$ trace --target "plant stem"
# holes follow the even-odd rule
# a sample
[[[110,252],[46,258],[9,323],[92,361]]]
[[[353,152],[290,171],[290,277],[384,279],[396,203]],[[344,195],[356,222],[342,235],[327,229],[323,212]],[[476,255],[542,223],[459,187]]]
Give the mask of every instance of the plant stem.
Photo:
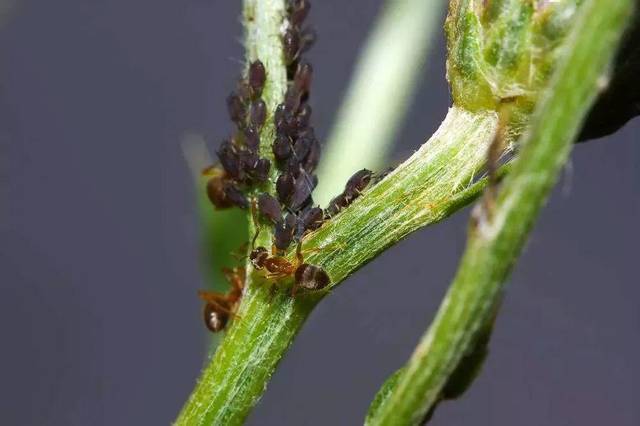
[[[417,228],[437,222],[477,197],[479,185],[471,183],[473,177],[483,165],[486,151],[493,138],[498,119],[495,113],[472,114],[456,108],[452,108],[438,131],[424,146],[383,181],[367,192],[351,206],[304,240],[304,250],[322,249],[310,252],[305,260],[322,266],[332,279],[331,288],[387,247]],[[177,425],[241,424],[263,392],[273,371],[313,308],[327,292],[301,294],[295,299],[290,298],[287,283],[277,283],[278,287],[273,287],[254,272],[239,309],[240,320],[234,321],[210,364],[205,368],[193,392],[176,421]]]
[[[311,263],[321,265],[331,277],[333,287],[385,249],[421,227],[438,222],[452,213],[452,206],[462,207],[458,195],[466,191],[472,184],[474,176],[479,173],[484,164],[488,147],[493,139],[498,123],[498,116],[493,112],[471,113],[453,106],[437,132],[412,156],[340,214],[323,225],[319,230],[304,239],[304,249],[310,251],[305,260]]]
[[[529,132],[522,142],[522,149],[497,199],[495,208],[475,218],[476,222],[471,228],[466,250],[455,278],[431,326],[420,342],[399,379],[397,385],[382,407],[378,407],[378,416],[369,424],[376,425],[406,425],[419,424],[437,399],[442,388],[462,357],[470,347],[478,330],[488,320],[495,302],[500,296],[504,283],[524,244],[527,236],[559,173],[569,155],[572,143],[588,110],[601,86],[632,7],[633,0],[606,1],[602,0],[589,0],[584,2],[570,34],[564,44],[556,71],[538,106]]]
[[[374,170],[382,166],[413,97],[415,87],[423,73],[423,65],[445,4],[445,0],[387,0],[363,49],[356,66],[344,100],[337,114],[335,123],[330,133],[319,171],[319,185],[313,196],[322,206],[341,191],[348,178],[354,171],[365,167]]]

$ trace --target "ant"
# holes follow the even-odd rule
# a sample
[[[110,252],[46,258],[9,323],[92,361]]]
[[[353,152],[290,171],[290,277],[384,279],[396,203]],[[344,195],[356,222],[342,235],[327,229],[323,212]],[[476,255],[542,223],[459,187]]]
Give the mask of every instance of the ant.
[[[206,302],[203,313],[205,325],[212,332],[218,332],[225,329],[230,317],[236,316],[235,310],[243,292],[245,279],[245,268],[236,267],[232,269],[224,268],[223,273],[231,285],[231,289],[225,294],[215,292],[199,290],[198,294],[201,299]]]
[[[300,287],[306,290],[320,290],[329,285],[331,281],[327,273],[321,267],[304,262],[302,251],[302,243],[298,242],[295,261],[291,262],[286,258],[274,255],[270,255],[267,249],[263,247],[258,247],[252,250],[249,256],[251,262],[255,269],[260,270],[267,270],[266,279],[276,279],[288,277],[293,275],[294,279],[294,283],[292,289],[292,297],[295,297],[298,288]]]

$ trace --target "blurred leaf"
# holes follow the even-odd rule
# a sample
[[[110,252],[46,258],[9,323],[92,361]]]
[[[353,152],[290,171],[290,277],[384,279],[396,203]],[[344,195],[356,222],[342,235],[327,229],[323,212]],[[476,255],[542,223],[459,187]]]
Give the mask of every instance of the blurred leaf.
[[[589,114],[586,122],[579,137],[580,142],[602,137],[615,132],[625,125],[631,119],[640,115],[640,85],[637,80],[640,75],[640,7],[636,7],[634,17],[625,37],[615,62],[611,79],[606,89],[600,96]]]

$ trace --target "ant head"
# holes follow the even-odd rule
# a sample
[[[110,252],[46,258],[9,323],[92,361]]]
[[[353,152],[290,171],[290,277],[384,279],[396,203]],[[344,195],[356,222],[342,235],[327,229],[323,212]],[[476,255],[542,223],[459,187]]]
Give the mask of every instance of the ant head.
[[[257,247],[250,252],[249,258],[251,262],[256,269],[262,269],[264,262],[269,256],[268,250],[264,247]]]

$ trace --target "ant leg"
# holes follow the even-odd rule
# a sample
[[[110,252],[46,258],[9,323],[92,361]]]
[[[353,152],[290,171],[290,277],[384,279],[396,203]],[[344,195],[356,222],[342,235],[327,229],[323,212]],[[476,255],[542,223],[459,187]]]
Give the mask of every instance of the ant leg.
[[[276,294],[277,288],[277,286],[273,282],[270,286],[269,290],[269,294],[268,299],[269,303],[272,301]]]
[[[245,242],[237,249],[230,253],[230,256],[233,257],[236,261],[240,262],[246,259],[247,257],[246,251],[247,251],[248,242]]]
[[[302,252],[302,241],[300,240],[297,245],[296,248],[296,258],[299,265],[305,262],[304,261],[304,260]]]
[[[209,291],[199,290],[198,295],[200,299],[208,303],[223,304],[227,304],[227,298],[225,294]]]
[[[233,289],[240,291],[244,288],[245,274],[244,269],[236,267],[232,269],[228,268],[222,268],[222,271],[225,276],[226,280],[229,282]]]
[[[254,225],[256,229],[256,232],[252,240],[251,247],[253,250],[255,247],[255,243],[261,231],[261,227],[259,218],[257,212],[256,200],[253,198],[251,204],[251,213],[253,220]]]
[[[214,306],[221,311],[226,313],[235,318],[242,319],[235,311],[227,306],[227,302],[225,298],[217,299],[222,296],[213,292],[199,291],[199,295],[206,303]]]

